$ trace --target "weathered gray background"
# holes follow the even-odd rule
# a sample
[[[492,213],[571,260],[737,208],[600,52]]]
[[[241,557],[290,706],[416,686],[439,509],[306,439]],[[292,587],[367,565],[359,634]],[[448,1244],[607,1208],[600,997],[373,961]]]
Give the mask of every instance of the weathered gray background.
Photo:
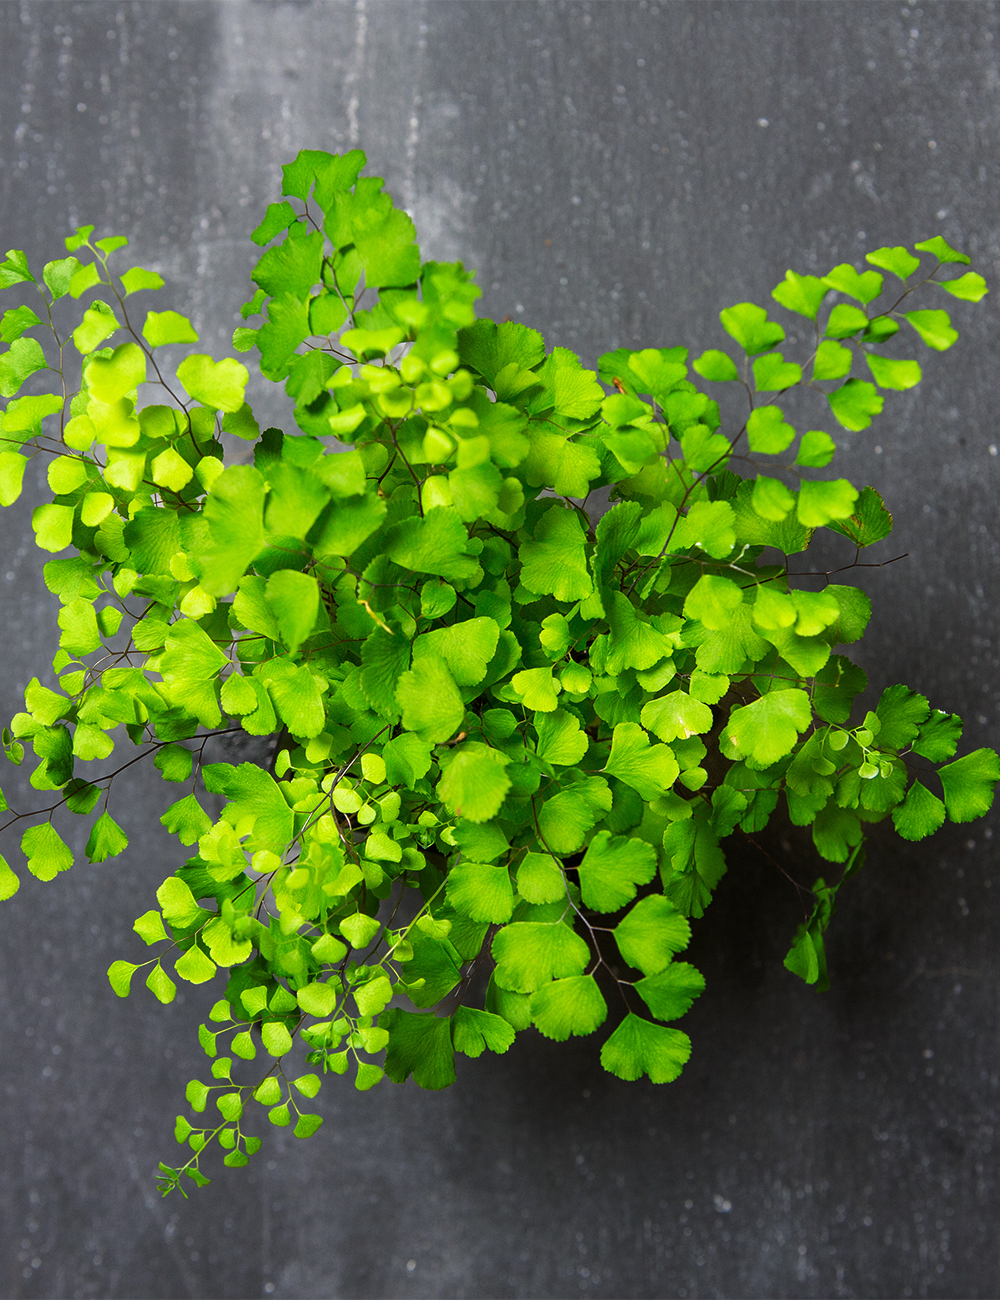
[[[119,1003],[103,979],[108,962],[139,947],[129,927],[173,862],[169,843],[149,825],[172,796],[146,773],[114,808],[134,837],[126,859],[24,887],[4,908],[0,1290],[11,1297],[473,1296],[995,1296],[999,1288],[995,1133],[998,1111],[996,848],[984,823],[948,830],[915,849],[878,836],[865,871],[843,904],[830,945],[834,989],[816,995],[780,967],[797,915],[792,892],[767,862],[739,852],[694,948],[710,987],[688,1023],[696,1053],[682,1080],[668,1087],[623,1084],[600,1072],[594,1042],[560,1046],[526,1035],[506,1057],[467,1062],[445,1095],[386,1085],[363,1097],[334,1081],[320,1096],[327,1126],[307,1145],[273,1131],[248,1171],[223,1171],[189,1201],[155,1199],[152,1180],[187,1078],[205,1069],[191,1031],[215,995],[201,987],[162,1010],[143,991]],[[213,349],[223,350],[255,255],[246,238],[297,148],[359,145],[419,221],[425,253],[478,266],[487,313],[525,320],[590,359],[617,343],[719,345],[718,310],[748,296],[763,302],[788,265],[806,271],[941,231],[1000,283],[998,8],[992,3],[464,3],[23,3],[0,6],[0,186],[3,240],[40,260],[55,256],[71,222],[130,234],[138,261],[161,270]],[[905,679],[967,718],[969,744],[997,743],[997,292],[979,308],[956,306],[962,342],[946,356],[929,356],[919,393],[891,397],[878,430],[850,438],[843,471],[884,491],[898,521],[880,559],[908,550],[909,559],[868,576],[877,611],[861,655],[875,688]],[[2,514],[3,717],[56,648],[55,613],[29,533],[30,498]],[[813,864],[797,839],[783,851],[791,868],[809,879]]]

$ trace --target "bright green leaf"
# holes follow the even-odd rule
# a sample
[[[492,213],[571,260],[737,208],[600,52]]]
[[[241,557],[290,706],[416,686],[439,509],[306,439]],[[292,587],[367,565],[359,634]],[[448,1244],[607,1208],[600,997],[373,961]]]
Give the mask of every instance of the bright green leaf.
[[[633,1082],[646,1073],[653,1083],[671,1082],[678,1077],[691,1054],[690,1038],[681,1031],[657,1025],[630,1012],[601,1049],[601,1063],[606,1070],[624,1080]]]
[[[613,933],[622,958],[629,966],[643,971],[646,976],[655,975],[667,968],[674,954],[686,948],[690,940],[690,924],[666,897],[654,894],[639,901],[615,928]]]
[[[641,840],[612,835],[603,829],[597,833],[591,841],[578,869],[582,900],[586,906],[601,912],[615,912],[634,898],[638,886],[650,883],[656,874],[657,860],[655,849]]]
[[[545,1037],[561,1042],[565,1041],[572,1035],[587,1035],[595,1031],[607,1017],[607,1006],[593,975],[580,975],[555,980],[537,989],[531,998],[531,1015],[536,1028]]]

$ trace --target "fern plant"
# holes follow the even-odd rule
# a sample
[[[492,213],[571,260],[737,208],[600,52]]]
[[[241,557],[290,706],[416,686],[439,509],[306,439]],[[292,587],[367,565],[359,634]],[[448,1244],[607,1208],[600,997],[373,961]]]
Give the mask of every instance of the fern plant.
[[[0,504],[16,501],[29,460],[44,457],[53,498],[31,516],[61,630],[54,689],[33,678],[2,742],[11,763],[35,751],[31,786],[50,802],[8,815],[31,873],[48,882],[74,862],[55,822],[64,812],[92,819],[85,854],[99,864],[128,848],[111,810],[124,770],[145,757],[180,794],[160,820],[189,853],[134,924],[150,955],[126,952],[107,973],[122,998],[136,977],[163,1004],[174,999],[177,979],[218,988],[200,1036],[210,1081],[191,1080],[175,1132],[186,1159],[160,1167],[163,1191],[208,1181],[201,1161],[213,1144],[237,1167],[262,1145],[245,1126],[258,1110],[304,1139],[322,1123],[307,1107],[327,1074],[348,1075],[359,1090],[388,1079],[441,1089],[455,1080],[455,1053],[505,1052],[530,1025],[553,1040],[605,1032],[600,1062],[621,1079],[674,1080],[692,1051],[679,1020],[705,984],[681,955],[726,870],[725,840],[760,832],[777,812],[810,829],[823,867],[784,964],[809,984],[828,985],[824,940],[841,886],[862,866],[865,825],[889,819],[908,841],[987,811],[1000,770],[992,749],[955,757],[962,724],[904,685],[888,688],[870,711],[855,710],[866,674],[838,649],[860,640],[871,610],[863,589],[827,578],[819,591],[790,582],[789,563],[825,528],[863,549],[887,537],[892,521],[877,491],[824,475],[837,450],[828,431],[792,428],[781,402],[801,388],[818,424],[865,430],[889,393],[920,382],[919,362],[895,355],[898,337],[943,352],[958,338],[939,295],[976,303],[986,284],[941,237],[868,254],[869,270],[842,264],[822,278],[789,271],[771,297],[810,333],[801,362],[776,351],[786,333],[762,306],[741,302],[720,314],[730,350],[616,349],[594,371],[523,324],[475,319],[476,284],[461,264],[421,263],[412,223],[364,168],[364,155],[304,151],[284,170],[283,194],[250,237],[263,251],[233,344],[294,401],[293,426],[261,430],[245,398],[246,366],[197,351],[198,333],[183,315],[134,305],[164,282],[145,268],[118,269],[126,239],[81,226],[37,279],[20,251],[0,263],[0,286],[26,292],[2,317]],[[260,738],[260,762],[212,762],[212,738],[238,732]],[[734,386],[745,414],[724,428],[715,386]],[[9,899],[19,879],[1,858],[0,893]],[[312,1069],[299,1074],[297,1038]]]

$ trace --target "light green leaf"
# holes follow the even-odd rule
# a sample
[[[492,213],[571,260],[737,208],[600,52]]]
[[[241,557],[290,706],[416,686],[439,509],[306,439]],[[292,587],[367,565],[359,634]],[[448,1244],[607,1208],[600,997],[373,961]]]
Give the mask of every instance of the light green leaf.
[[[993,749],[981,748],[939,769],[938,773],[944,790],[944,800],[949,818],[954,822],[969,822],[983,815],[991,808],[997,783],[1000,779],[1000,760]]]
[[[22,335],[26,330],[42,323],[40,317],[30,308],[24,304],[16,308],[5,311],[0,319],[0,342],[9,344]]]
[[[915,361],[889,358],[871,353],[866,353],[866,361],[878,386],[884,389],[901,391],[914,387],[921,381],[922,373],[919,364]]]
[[[762,454],[778,454],[786,450],[796,436],[796,430],[789,424],[784,421],[784,415],[780,408],[773,405],[754,408],[747,422],[747,432],[750,451]]]
[[[0,289],[4,289],[16,283],[25,282],[36,283],[35,278],[30,271],[25,254],[22,250],[7,250],[5,262],[0,263]]]
[[[797,509],[798,521],[807,527],[813,528],[828,524],[832,521],[847,519],[851,516],[859,493],[847,480],[839,479],[830,481],[807,480],[801,484]]]
[[[823,431],[813,431],[803,433],[795,464],[802,467],[817,468],[823,468],[830,463],[836,450],[836,445],[830,436]]]
[[[595,1031],[607,1017],[607,1006],[593,975],[580,975],[556,980],[537,989],[531,997],[531,1015],[536,1028],[545,1037],[561,1042],[565,1041],[572,1035],[587,1035]]]
[[[320,522],[321,533],[313,543],[314,553],[319,557],[332,554],[347,556],[352,554],[381,524],[387,512],[386,502],[373,493],[335,502],[330,506]],[[458,556],[448,562],[451,567],[457,567],[465,577],[473,571],[469,566],[475,563],[469,557]],[[424,555],[424,551],[417,548],[416,555]],[[410,554],[408,550],[400,553]]]
[[[256,343],[260,351],[262,373],[281,377],[287,364],[297,348],[308,336],[310,329],[306,303],[293,293],[283,292],[272,298],[267,307],[268,322],[257,330]],[[360,407],[362,419],[365,408]]]
[[[28,861],[27,865],[32,874],[42,881],[50,881],[59,873],[70,868],[74,861],[72,853],[51,824],[47,823],[31,828],[24,833],[21,840],[21,849]]]
[[[946,805],[923,786],[919,781],[915,780],[911,786],[905,801],[892,811],[892,819],[898,834],[904,839],[910,841],[918,841],[937,831],[946,819]]]
[[[778,522],[783,521],[796,504],[795,495],[779,480],[758,474],[754,481],[751,503],[755,512],[763,518]]]
[[[251,761],[235,766],[225,763],[210,764],[202,767],[202,778],[207,791],[224,795],[229,801],[222,814],[234,826],[245,825],[247,819],[253,816],[253,828],[245,845],[251,850],[266,849],[276,853],[282,853],[294,834],[293,816],[280,787],[269,772]]]
[[[197,565],[202,586],[214,596],[225,595],[235,590],[240,579],[264,546],[263,508],[264,504],[264,482],[260,473],[250,465],[235,465],[228,468],[215,479],[204,506],[204,519],[209,525],[208,536],[193,549],[192,558]]]
[[[854,298],[865,305],[878,297],[882,289],[883,277],[874,271],[867,271],[859,274],[848,262],[836,267],[823,279],[823,283],[829,288]]]
[[[259,246],[263,247],[284,231],[298,219],[295,209],[286,201],[268,203],[263,220],[251,233],[251,240]],[[298,197],[306,197],[305,193]],[[310,180],[307,190],[311,184]]]
[[[366,285],[381,287],[404,287],[416,282],[420,273],[420,251],[415,241],[415,227],[409,215],[391,207],[382,220],[359,229],[355,228],[355,245],[364,267]]]
[[[89,289],[102,283],[99,269],[97,263],[88,263],[80,266],[71,276],[68,291],[74,299],[78,299]]]
[[[44,394],[37,396],[25,396],[9,402],[0,422],[0,426],[5,434],[22,435],[5,441],[25,442],[31,433],[40,429],[42,420],[48,415],[62,411],[64,400],[59,394]]]
[[[594,836],[578,869],[582,900],[586,906],[600,912],[616,912],[635,897],[637,886],[651,883],[657,871],[657,857],[655,848],[641,840],[612,835],[603,829]]]
[[[359,1013],[363,1016],[374,1016],[379,1014],[385,1007],[393,996],[392,986],[387,976],[380,975],[354,988],[354,994]]]
[[[753,367],[755,385],[758,392],[778,392],[783,391],[801,382],[802,372],[800,365],[785,362],[782,353],[770,353],[754,360]]]
[[[691,505],[686,515],[679,520],[671,549],[681,549],[697,546],[716,559],[727,558],[735,544],[735,513],[729,501],[699,502]]]
[[[320,598],[318,582],[314,576],[291,569],[279,569],[268,579],[265,591],[265,599],[278,624],[283,641],[292,654],[296,653],[301,645],[310,635],[315,625],[319,610]]]
[[[732,622],[735,611],[743,604],[743,590],[731,579],[709,574],[699,578],[686,597],[684,605],[684,616],[701,621],[706,627],[716,630],[726,629]]]
[[[161,824],[172,834],[176,834],[183,845],[192,845],[211,828],[212,822],[198,802],[193,793],[171,805],[160,818]]]
[[[6,901],[16,894],[20,886],[19,878],[0,854],[0,901]]]
[[[300,299],[305,299],[315,284],[319,281],[324,241],[322,232],[318,231],[302,238],[288,238],[279,245],[267,250],[258,261],[251,275],[253,280],[270,296],[286,292],[292,293]]]
[[[790,752],[796,743],[798,735],[810,725],[812,713],[809,697],[805,691],[797,689],[774,689],[749,705],[734,709],[724,734],[726,740],[741,757],[748,758],[761,768],[769,766]]]
[[[264,1049],[273,1057],[281,1057],[291,1050],[292,1046],[291,1036],[286,1026],[281,1021],[270,1021],[264,1023],[261,1028],[261,1036]]]
[[[504,769],[510,760],[506,754],[476,742],[467,742],[451,758],[438,785],[438,795],[449,811],[474,823],[488,822],[499,810],[512,782]]]
[[[119,324],[111,308],[102,301],[96,299],[88,307],[81,322],[72,333],[74,343],[80,353],[85,355],[90,353],[119,328]]]
[[[142,331],[143,336],[152,348],[176,344],[184,344],[197,342],[199,336],[188,318],[172,310],[162,312],[148,311]],[[192,382],[196,382],[194,375],[198,368],[196,367],[190,371]]]
[[[517,873],[517,889],[522,898],[532,904],[544,904],[558,901],[567,897],[565,878],[557,860],[547,854],[528,852],[523,859]]]
[[[938,310],[922,310],[905,313],[905,317],[927,346],[937,351],[947,350],[958,339],[958,331],[951,326],[950,318],[946,312]]]
[[[509,921],[513,911],[513,893],[507,867],[467,862],[463,860],[448,873],[446,888],[448,900],[456,911],[476,921],[498,924]]]
[[[125,296],[144,290],[158,290],[164,286],[164,281],[158,273],[152,272],[140,267],[128,269],[120,278],[125,289]],[[67,259],[75,262],[77,259]]]
[[[926,251],[937,257],[940,263],[953,263],[970,264],[970,257],[954,249],[940,236],[935,236],[927,240],[919,242],[914,246],[917,251]]]
[[[86,845],[85,852],[92,863],[100,863],[123,852],[128,845],[128,838],[106,810],[93,825]]]
[[[861,548],[871,545],[889,535],[892,530],[893,520],[880,495],[873,487],[866,486],[862,491],[848,518],[831,522],[830,527],[848,537]]]
[[[667,745],[651,744],[645,731],[636,723],[618,723],[614,729],[611,752],[604,770],[635,789],[644,800],[651,800],[663,794],[671,787],[680,770],[672,752]]]
[[[74,512],[73,507],[54,504],[47,504],[36,508],[32,514],[32,528],[36,536],[36,543],[39,548],[54,553],[60,552],[71,544]]]
[[[725,309],[720,313],[720,320],[726,330],[749,355],[767,351],[785,338],[785,333],[782,327],[776,323],[768,321],[766,310],[751,303],[740,303],[731,308]]]
[[[831,801],[816,814],[812,829],[812,838],[818,852],[828,861],[842,863],[847,861],[853,849],[862,842],[863,834],[860,820],[852,811],[839,807]]]
[[[964,301],[978,302],[989,292],[985,279],[977,273],[969,272],[960,277],[947,281],[938,281],[940,287],[954,297]]]
[[[704,378],[713,382],[739,381],[739,374],[735,364],[727,354],[715,349],[710,349],[693,362],[693,369]]]
[[[576,601],[591,595],[593,585],[586,561],[584,534],[576,512],[560,505],[552,505],[544,512],[534,530],[534,540],[523,543],[519,549],[522,585],[537,595],[550,594],[559,600]]]
[[[228,660],[202,628],[191,619],[181,619],[170,626],[166,639],[166,648],[160,658],[160,671],[164,680],[164,690],[173,702],[183,707],[206,727],[217,727],[222,719],[215,691],[217,674],[228,664]]]
[[[676,690],[644,705],[640,717],[643,727],[652,732],[662,741],[685,740],[692,736],[704,734],[711,730],[714,721],[711,707],[681,690]]]
[[[772,291],[772,297],[786,308],[804,316],[811,320],[815,320],[820,306],[829,289],[819,277],[798,274],[792,270],[788,270],[784,281]]]
[[[494,938],[491,951],[497,964],[494,979],[499,987],[514,992],[531,993],[552,979],[582,974],[590,958],[590,950],[585,941],[568,926],[561,923],[517,922],[505,926]]]
[[[458,1006],[452,1018],[452,1039],[455,1050],[477,1059],[486,1048],[498,1054],[504,1054],[514,1042],[515,1032],[512,1026],[499,1015],[465,1006]]]
[[[877,395],[874,385],[859,379],[849,379],[839,388],[827,394],[827,398],[834,416],[842,426],[852,431],[859,431],[869,427],[873,416],[881,412],[883,408],[883,398]],[[872,358],[869,354],[868,359],[871,365]]]
[[[73,738],[73,755],[83,761],[89,761],[106,758],[110,755],[114,747],[112,739],[99,728],[82,723],[78,723]]]
[[[190,779],[193,763],[193,755],[192,751],[178,744],[169,744],[158,750],[154,758],[154,767],[159,770],[163,779],[170,782],[179,783]]]
[[[553,712],[557,707],[557,697],[562,688],[560,682],[554,678],[552,667],[521,670],[511,678],[511,687],[521,698],[526,708],[545,713]]]
[[[694,1001],[705,988],[705,977],[689,963],[679,962],[668,965],[662,972],[638,981],[634,987],[657,1019],[664,1021],[680,1018],[689,1010]]]
[[[96,613],[91,603],[82,597],[78,597],[64,604],[58,615],[58,623],[62,633],[60,643],[65,650],[77,657],[85,655],[99,648],[101,641]]]
[[[426,775],[431,765],[431,754],[430,745],[412,733],[400,733],[382,749],[382,757],[386,765],[386,779],[391,786],[403,786],[412,790],[418,781]]]
[[[919,258],[913,256],[905,247],[899,246],[891,247],[887,246],[866,254],[865,260],[872,265],[884,270],[888,270],[904,282],[919,266]]]
[[[582,730],[576,717],[563,710],[545,713],[535,719],[535,727],[538,738],[537,751],[539,757],[552,765],[574,767],[579,763],[588,749],[589,739]]]
[[[0,393],[5,397],[13,397],[24,382],[30,375],[48,367],[41,345],[35,339],[21,337],[15,340],[8,351],[0,356]]]
[[[918,739],[912,745],[912,751],[933,762],[941,762],[953,756],[963,731],[962,721],[958,716],[935,709],[931,711],[930,717],[920,728]]]
[[[837,304],[830,312],[825,333],[828,338],[840,339],[855,334],[869,326],[869,320],[865,312],[860,308],[847,304]]]
[[[437,506],[427,511],[422,519],[416,516],[405,519],[388,530],[385,543],[385,552],[394,563],[416,572],[433,574],[449,580],[468,580],[477,568],[475,559],[467,553],[468,537],[465,527],[455,509],[445,506]]]
[[[367,947],[378,932],[381,927],[379,922],[374,918],[358,911],[340,922],[340,930],[354,948],[359,949]]]
[[[176,369],[177,378],[191,397],[211,408],[234,413],[243,407],[245,400],[245,388],[250,375],[245,366],[230,358],[215,362],[208,354],[189,354]]]
[[[0,455],[0,506],[6,507],[12,504],[19,498],[22,488],[24,472],[28,462],[26,457],[12,451],[2,451]]]
[[[891,317],[883,315],[871,319],[861,337],[863,342],[878,344],[884,343],[899,331],[899,326],[897,321]]]
[[[445,661],[454,680],[460,686],[475,686],[486,676],[487,668],[496,651],[499,640],[500,629],[494,619],[483,616],[455,623],[448,627],[437,629],[419,636],[413,643],[413,653],[415,661],[427,654],[438,655]]]
[[[900,684],[885,688],[874,713],[880,726],[877,732],[879,748],[902,749],[916,739],[921,725],[927,720],[930,711],[927,698]]]
[[[849,375],[852,367],[853,357],[851,350],[831,340],[824,340],[819,346],[814,360],[813,379],[819,381],[839,379]]]
[[[646,975],[655,975],[667,968],[674,954],[686,948],[690,940],[690,923],[666,897],[654,894],[639,901],[615,928],[613,934],[622,957],[628,966],[641,970]]]
[[[681,1031],[657,1025],[630,1012],[601,1049],[601,1065],[611,1073],[626,1081],[634,1081],[646,1073],[653,1083],[671,1082],[678,1077],[691,1054],[690,1038]]]
[[[116,995],[123,998],[129,995],[131,978],[139,966],[122,960],[118,960],[112,963],[107,972],[110,984]]]
[[[145,982],[147,986],[161,1004],[169,1004],[175,999],[177,986],[166,973],[158,962],[149,973]]]
[[[791,948],[784,960],[784,966],[808,984],[815,984],[820,980],[821,965],[825,965],[825,956],[823,952],[823,941],[821,932],[807,928],[805,924],[800,924]]]
[[[429,655],[416,661],[411,670],[401,675],[396,691],[396,697],[402,709],[403,726],[409,731],[415,732],[420,739],[431,744],[441,743],[449,739],[459,728],[465,713],[465,707],[445,662],[439,656]]]
[[[144,941],[148,945],[168,939],[161,914],[154,908],[145,913],[134,922],[133,929]]]
[[[240,964],[248,958],[252,950],[252,944],[250,938],[238,938],[234,935],[231,925],[221,916],[208,923],[202,932],[201,938],[208,950],[212,960],[220,967],[228,967]]]
[[[205,983],[212,978],[216,971],[216,966],[202,949],[195,944],[175,963],[175,971],[182,979],[195,984]]]
[[[177,876],[171,876],[166,879],[157,890],[156,897],[165,918],[172,926],[183,929],[195,925],[200,921],[208,919],[208,914],[199,907],[188,884]]]

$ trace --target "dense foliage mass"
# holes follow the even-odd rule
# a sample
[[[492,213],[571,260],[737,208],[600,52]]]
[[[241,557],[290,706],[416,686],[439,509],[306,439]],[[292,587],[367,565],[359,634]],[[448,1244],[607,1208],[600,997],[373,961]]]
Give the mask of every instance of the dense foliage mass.
[[[900,328],[938,352],[958,337],[940,306],[907,308],[914,290],[978,302],[986,284],[942,238],[868,254],[869,270],[842,264],[822,278],[788,272],[772,298],[804,320],[812,340],[800,365],[775,350],[786,334],[761,306],[741,302],[720,314],[736,354],[711,349],[689,365],[685,347],[610,351],[594,372],[523,324],[474,318],[478,290],[461,264],[421,263],[411,220],[362,169],[365,157],[304,151],[284,171],[284,193],[251,236],[264,251],[234,348],[258,353],[261,373],[293,399],[295,430],[260,429],[245,398],[246,367],[199,352],[192,323],[172,310],[136,312],[136,296],[163,287],[154,271],[110,268],[128,241],[80,228],[37,280],[20,251],[0,263],[0,285],[31,291],[2,317],[0,504],[16,501],[29,459],[44,456],[53,497],[31,516],[48,587],[61,601],[55,690],[33,678],[2,742],[12,763],[34,749],[33,789],[54,792],[50,807],[12,814],[29,871],[49,881],[74,861],[52,818],[57,809],[93,818],[85,853],[101,863],[128,845],[108,806],[116,774],[145,755],[180,794],[161,820],[192,851],[133,927],[153,955],[111,965],[111,987],[124,997],[136,972],[157,1000],[172,1001],[178,980],[221,985],[201,1037],[212,1079],[187,1085],[193,1119],[176,1120],[188,1163],[160,1168],[165,1192],[187,1175],[202,1185],[201,1152],[216,1141],[235,1167],[261,1146],[242,1126],[252,1102],[305,1138],[322,1122],[304,1107],[331,1070],[367,1090],[384,1077],[440,1089],[455,1080],[454,1053],[504,1052],[529,1025],[556,1041],[595,1032],[612,1016],[600,1061],[620,1079],[674,1080],[692,1049],[675,1022],[704,988],[701,973],[678,957],[725,871],[724,840],[761,831],[778,808],[811,835],[837,880],[817,880],[785,964],[808,983],[827,986],[824,938],[840,886],[860,867],[864,826],[889,818],[909,841],[987,811],[1000,770],[991,749],[955,758],[961,722],[904,685],[887,689],[874,709],[851,721],[866,675],[836,648],[858,641],[871,613],[864,591],[839,582],[793,586],[788,565],[826,527],[864,548],[888,536],[892,521],[876,491],[822,475],[836,451],[827,431],[796,432],[781,409],[782,394],[808,387],[820,422],[862,431],[883,408],[882,390],[908,390],[921,379],[919,362],[892,355]],[[271,762],[206,762],[209,738],[236,731],[273,738]],[[746,393],[745,416],[730,430],[698,380]],[[291,1078],[296,1036],[315,1071]],[[0,858],[0,897],[19,888],[15,872]]]

